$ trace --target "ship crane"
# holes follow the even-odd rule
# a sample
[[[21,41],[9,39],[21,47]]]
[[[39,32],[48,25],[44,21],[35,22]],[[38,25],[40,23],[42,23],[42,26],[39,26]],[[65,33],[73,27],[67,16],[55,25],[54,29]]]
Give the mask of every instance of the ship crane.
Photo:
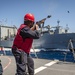
[[[51,27],[50,25],[46,25],[48,26],[42,27],[48,29],[48,31],[49,31],[53,28],[60,30],[58,29],[62,26],[57,26]]]
[[[58,25],[53,27],[52,27],[49,25],[48,25],[42,28],[47,28],[49,32],[50,30],[50,29],[54,28],[58,29],[62,26],[59,26],[60,21],[59,20],[57,21]]]

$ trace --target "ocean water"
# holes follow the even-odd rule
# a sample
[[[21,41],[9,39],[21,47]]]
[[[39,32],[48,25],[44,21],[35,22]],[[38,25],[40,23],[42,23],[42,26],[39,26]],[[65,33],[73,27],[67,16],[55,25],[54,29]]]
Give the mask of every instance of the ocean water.
[[[31,56],[34,58],[46,59],[48,59],[52,60],[57,59],[61,61],[65,61],[72,62],[74,61],[73,53],[69,51],[68,52],[64,51],[39,51],[41,52],[31,53]]]
[[[48,59],[52,60],[57,59],[61,61],[65,61],[72,62],[74,61],[73,53],[69,51],[60,51],[54,50],[50,50],[48,51],[41,51],[35,52],[31,52],[31,56],[34,58],[46,59],[50,60]],[[5,51],[0,51],[0,55],[1,54],[9,56],[13,56],[12,52],[10,50],[8,51],[7,51],[3,52]]]

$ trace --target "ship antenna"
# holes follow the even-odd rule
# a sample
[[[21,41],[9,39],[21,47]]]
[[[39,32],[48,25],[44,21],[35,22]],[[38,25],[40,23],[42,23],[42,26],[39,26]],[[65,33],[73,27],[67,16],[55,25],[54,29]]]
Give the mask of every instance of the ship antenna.
[[[58,20],[57,22],[59,27],[59,25],[60,21]]]
[[[66,30],[69,30],[68,24],[66,24]]]

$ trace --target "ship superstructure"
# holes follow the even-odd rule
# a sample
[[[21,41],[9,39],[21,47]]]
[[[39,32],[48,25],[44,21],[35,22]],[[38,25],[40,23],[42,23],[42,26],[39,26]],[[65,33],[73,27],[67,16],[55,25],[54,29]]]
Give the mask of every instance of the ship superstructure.
[[[12,43],[13,40],[16,34],[17,30],[15,26],[8,26],[0,25],[0,47],[11,47]]]
[[[71,33],[69,32],[69,28],[67,24],[66,27],[66,28],[61,27],[63,26],[59,26],[60,21],[57,21],[58,25],[53,27],[49,26],[51,25],[46,26],[40,30],[41,34],[42,33],[40,39],[36,40],[34,40],[33,47],[36,48],[46,48],[47,50],[50,49],[67,49],[68,44],[70,39],[73,41],[75,41],[75,33]],[[75,49],[75,42],[73,42],[74,47]],[[41,31],[42,31],[42,32],[41,32]]]

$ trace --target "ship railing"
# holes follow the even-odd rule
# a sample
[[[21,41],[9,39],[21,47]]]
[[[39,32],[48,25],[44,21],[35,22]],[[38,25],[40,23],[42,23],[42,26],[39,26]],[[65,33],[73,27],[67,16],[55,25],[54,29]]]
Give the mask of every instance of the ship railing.
[[[37,54],[33,46],[32,48],[33,50],[36,58],[38,58]]]
[[[75,62],[75,53],[74,49],[73,40],[71,38],[68,43],[68,45],[67,49],[69,49],[70,46],[71,52],[72,50],[74,60]],[[64,62],[66,59],[67,53],[65,53]]]

